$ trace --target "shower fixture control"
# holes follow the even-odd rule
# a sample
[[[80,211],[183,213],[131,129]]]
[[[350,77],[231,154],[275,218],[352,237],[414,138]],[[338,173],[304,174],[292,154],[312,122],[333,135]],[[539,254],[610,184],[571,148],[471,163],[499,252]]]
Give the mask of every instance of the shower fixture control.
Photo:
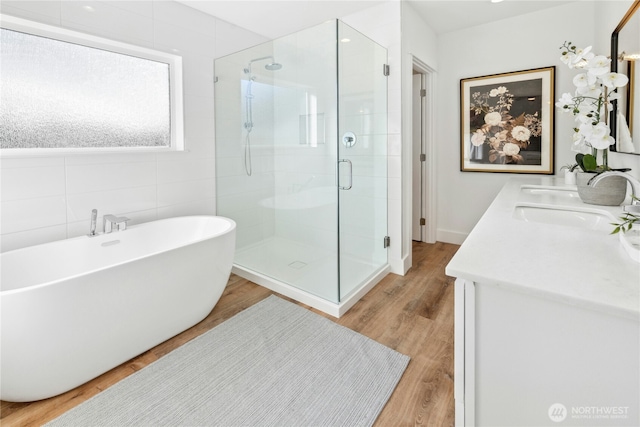
[[[356,135],[352,132],[346,132],[343,136],[342,138],[342,142],[344,146],[348,148],[352,147],[356,144],[357,140]]]

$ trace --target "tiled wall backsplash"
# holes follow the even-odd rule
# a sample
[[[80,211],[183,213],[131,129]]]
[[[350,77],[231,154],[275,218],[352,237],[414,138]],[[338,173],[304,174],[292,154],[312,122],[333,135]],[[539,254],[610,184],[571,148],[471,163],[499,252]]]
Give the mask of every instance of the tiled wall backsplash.
[[[213,59],[264,41],[263,37],[175,2],[162,1],[82,2],[54,1],[2,1],[0,8],[1,13],[183,56],[184,81],[185,152],[159,153],[57,155],[46,157],[0,158],[1,188],[0,250],[5,251],[32,245],[87,234],[89,227],[91,209],[99,209],[99,229],[102,215],[108,213],[128,216],[133,224],[174,216],[215,213],[215,166],[213,82]]]

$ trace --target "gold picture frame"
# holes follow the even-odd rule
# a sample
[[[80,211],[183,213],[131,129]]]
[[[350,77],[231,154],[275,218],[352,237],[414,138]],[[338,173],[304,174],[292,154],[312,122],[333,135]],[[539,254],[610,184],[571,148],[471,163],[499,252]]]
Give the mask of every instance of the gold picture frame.
[[[554,118],[555,66],[541,68],[461,79],[460,84],[461,115],[460,146],[460,170],[467,172],[493,172],[539,174],[554,174]]]

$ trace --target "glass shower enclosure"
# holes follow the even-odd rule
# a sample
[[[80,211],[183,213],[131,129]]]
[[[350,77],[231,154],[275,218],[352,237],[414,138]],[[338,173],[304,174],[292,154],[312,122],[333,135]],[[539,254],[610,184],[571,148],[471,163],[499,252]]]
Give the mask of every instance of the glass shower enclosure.
[[[234,272],[278,292],[337,316],[342,314],[387,273],[387,103],[386,50],[338,19],[215,60],[216,163],[217,213],[237,221],[237,239]]]

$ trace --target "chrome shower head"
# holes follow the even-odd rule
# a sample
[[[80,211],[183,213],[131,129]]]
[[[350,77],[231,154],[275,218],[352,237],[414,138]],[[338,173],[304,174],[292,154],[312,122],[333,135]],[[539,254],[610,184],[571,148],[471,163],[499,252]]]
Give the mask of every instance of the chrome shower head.
[[[253,73],[251,67],[254,62],[266,60],[270,60],[270,62],[265,65],[265,69],[272,71],[280,70],[283,66],[279,63],[275,62],[275,59],[271,56],[266,56],[264,57],[258,58],[250,60],[247,67],[243,70],[245,74],[249,74]]]
[[[276,71],[282,69],[282,64],[274,62],[265,65],[265,69],[271,71]]]

